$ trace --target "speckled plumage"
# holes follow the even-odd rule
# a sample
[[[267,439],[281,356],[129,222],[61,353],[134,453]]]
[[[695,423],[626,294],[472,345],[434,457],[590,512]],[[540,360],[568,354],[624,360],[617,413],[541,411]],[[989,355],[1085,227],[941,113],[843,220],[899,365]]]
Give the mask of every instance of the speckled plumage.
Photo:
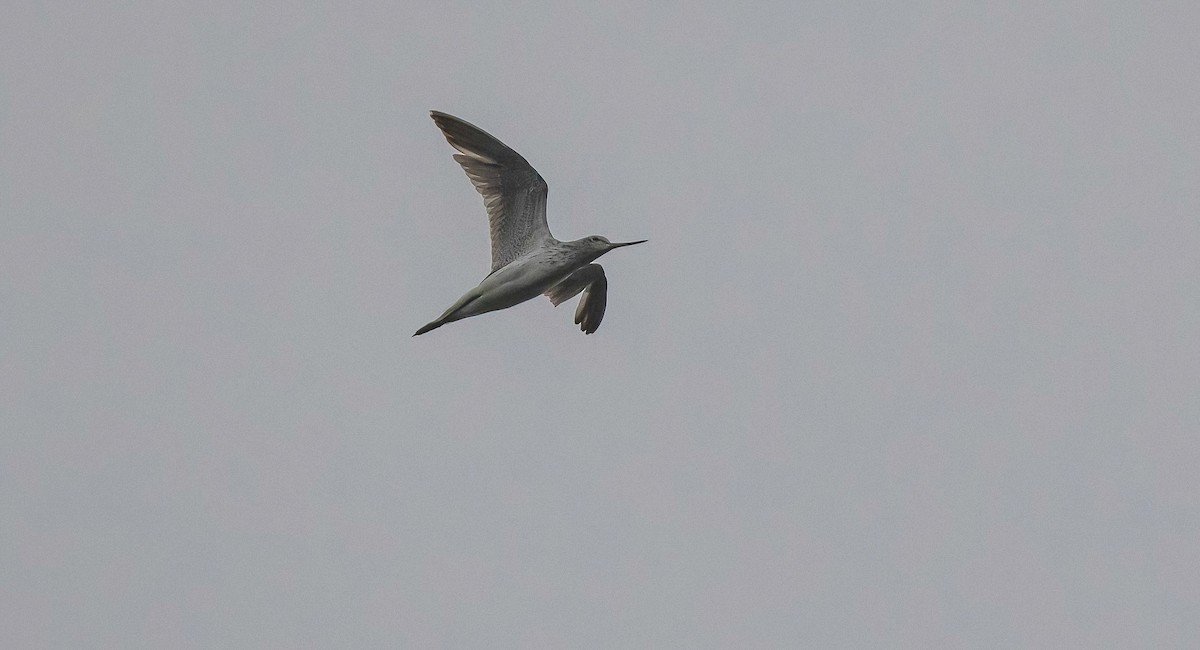
[[[523,157],[486,132],[458,118],[433,110],[431,116],[450,144],[459,152],[454,156],[483,198],[489,216],[492,256],[492,272],[477,286],[466,293],[440,316],[417,331],[415,337],[450,322],[513,306],[542,294],[547,295],[555,306],[579,294],[583,293],[574,320],[587,335],[595,332],[603,317],[606,305],[607,281],[602,267],[591,262],[610,250],[646,241],[614,243],[599,235],[565,242],[552,237],[546,221],[547,184]]]

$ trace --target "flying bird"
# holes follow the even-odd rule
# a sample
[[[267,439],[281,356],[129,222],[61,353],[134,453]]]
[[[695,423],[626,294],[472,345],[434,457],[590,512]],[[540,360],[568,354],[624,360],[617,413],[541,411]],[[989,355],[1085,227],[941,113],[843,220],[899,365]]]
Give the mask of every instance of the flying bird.
[[[417,330],[414,336],[423,334],[451,322],[510,307],[544,294],[556,306],[582,292],[574,320],[585,334],[595,333],[602,319],[606,305],[607,282],[603,268],[593,261],[612,249],[642,243],[648,240],[615,243],[596,235],[572,241],[559,241],[550,232],[546,221],[547,184],[532,166],[517,152],[481,129],[459,118],[437,111],[431,111],[432,118],[450,144],[458,153],[453,155],[483,198],[490,224],[492,272],[436,319]]]

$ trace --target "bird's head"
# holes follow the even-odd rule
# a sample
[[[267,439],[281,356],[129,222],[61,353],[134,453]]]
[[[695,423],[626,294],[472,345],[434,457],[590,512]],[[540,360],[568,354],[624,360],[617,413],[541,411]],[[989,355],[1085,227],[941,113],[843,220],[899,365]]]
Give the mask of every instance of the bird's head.
[[[602,236],[594,235],[576,241],[580,248],[592,254],[591,259],[595,259],[607,252],[613,249],[626,246],[643,243],[649,240],[643,240],[628,242],[619,242],[615,243]]]

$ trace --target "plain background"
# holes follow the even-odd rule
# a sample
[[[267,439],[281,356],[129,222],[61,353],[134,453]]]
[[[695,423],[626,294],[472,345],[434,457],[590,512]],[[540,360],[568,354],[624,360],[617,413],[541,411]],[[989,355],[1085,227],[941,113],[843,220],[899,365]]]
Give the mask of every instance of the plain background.
[[[0,645],[7,647],[1196,647],[1200,642],[1200,263],[1200,10],[1195,2],[1029,2],[565,3],[388,2],[8,3],[0,30]],[[602,258],[610,281],[608,314],[598,334],[585,337],[544,298],[409,338],[488,272],[484,208],[426,112],[441,109],[480,125],[523,153],[550,183],[550,227],[559,238],[650,239]]]

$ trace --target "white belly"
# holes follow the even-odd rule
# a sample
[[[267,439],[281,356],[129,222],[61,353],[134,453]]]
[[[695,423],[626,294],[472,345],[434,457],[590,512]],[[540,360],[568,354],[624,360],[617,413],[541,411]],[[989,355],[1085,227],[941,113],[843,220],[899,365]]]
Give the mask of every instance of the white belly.
[[[575,269],[570,267],[550,264],[545,258],[532,257],[517,260],[488,276],[471,292],[477,294],[476,298],[465,305],[455,316],[463,318],[510,307],[536,297],[560,282]]]

